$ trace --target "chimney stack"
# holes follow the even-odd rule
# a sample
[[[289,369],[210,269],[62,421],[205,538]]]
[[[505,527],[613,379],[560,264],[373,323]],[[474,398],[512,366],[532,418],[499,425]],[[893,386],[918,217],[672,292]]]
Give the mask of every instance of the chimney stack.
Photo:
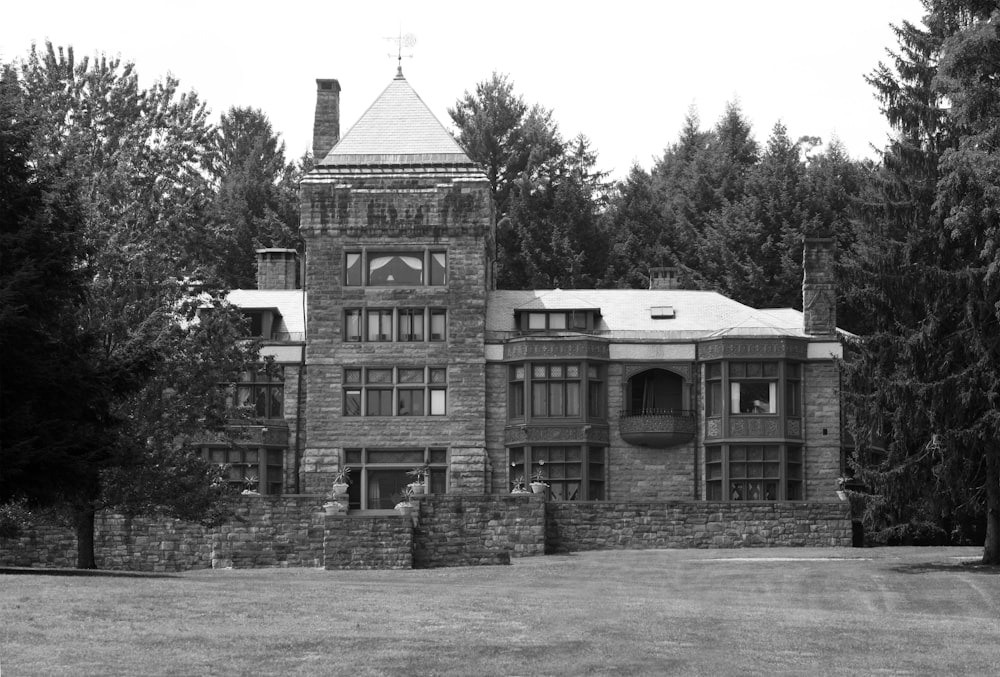
[[[803,319],[805,333],[818,336],[833,336],[836,332],[836,289],[834,271],[834,262],[835,240],[831,238],[806,238],[804,242],[803,255]]]
[[[340,85],[336,79],[317,79],[317,96],[314,122],[313,143],[313,159],[317,163],[323,160],[340,138],[339,113],[339,101]]]
[[[649,270],[649,288],[661,290],[674,290],[680,288],[679,276],[677,267],[656,267]]]
[[[296,250],[279,248],[256,249],[257,259],[257,290],[294,290],[298,288],[298,256]]]

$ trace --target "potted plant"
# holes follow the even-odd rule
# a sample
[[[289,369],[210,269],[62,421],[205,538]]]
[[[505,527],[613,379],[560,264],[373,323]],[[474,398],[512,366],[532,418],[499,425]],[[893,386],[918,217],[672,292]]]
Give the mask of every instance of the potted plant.
[[[530,484],[531,490],[534,493],[545,493],[545,491],[549,486],[545,481],[544,475],[541,469],[532,474],[532,480]]]
[[[331,491],[332,495],[339,496],[344,495],[347,493],[350,482],[350,467],[344,467],[334,475]]]
[[[242,492],[242,495],[255,496],[261,495],[257,489],[258,481],[259,481],[256,475],[251,474],[244,477],[244,481],[245,487]]]
[[[840,501],[848,501],[847,485],[850,480],[846,477],[840,477],[837,481],[837,489],[836,493]]]
[[[525,482],[523,476],[519,476],[512,481],[512,487],[511,494],[524,494],[531,493],[526,489]]]
[[[415,479],[408,485],[411,489],[413,494],[416,495],[427,493],[426,479],[429,476],[430,470],[426,464],[415,468],[406,473]]]
[[[413,505],[410,499],[412,498],[413,492],[409,485],[408,485],[401,490],[401,500],[395,504],[394,509],[402,515],[405,516],[411,516],[413,511]]]

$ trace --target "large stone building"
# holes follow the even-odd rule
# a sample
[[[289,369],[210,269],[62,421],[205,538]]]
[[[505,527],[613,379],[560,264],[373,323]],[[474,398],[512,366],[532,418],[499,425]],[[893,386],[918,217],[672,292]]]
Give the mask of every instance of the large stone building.
[[[339,128],[339,82],[318,79],[313,151],[318,163],[301,184],[301,231],[307,247],[302,261],[290,250],[259,251],[259,289],[234,291],[231,299],[247,311],[277,368],[248,374],[238,390],[239,403],[255,405],[261,424],[247,428],[239,449],[205,448],[212,458],[233,463],[234,480],[256,474],[262,493],[315,494],[326,492],[337,469],[351,467],[350,509],[356,511],[392,508],[415,466],[429,466],[429,491],[436,494],[496,494],[510,492],[515,483],[541,471],[551,501],[677,501],[834,502],[837,476],[841,474],[841,439],[832,263],[832,241],[805,242],[804,310],[750,308],[717,293],[678,289],[671,269],[653,271],[650,290],[494,290],[495,221],[487,176],[461,149],[400,73],[342,139]]]

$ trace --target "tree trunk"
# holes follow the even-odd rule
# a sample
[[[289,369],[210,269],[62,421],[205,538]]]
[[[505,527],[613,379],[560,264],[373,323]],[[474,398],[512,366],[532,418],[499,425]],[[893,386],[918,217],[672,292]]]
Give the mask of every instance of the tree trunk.
[[[94,546],[95,536],[95,509],[92,504],[86,503],[77,507],[75,511],[75,529],[77,541],[77,569],[96,569]]]
[[[1000,453],[995,450],[986,450],[986,506],[987,524],[982,563],[996,565],[1000,564]]]

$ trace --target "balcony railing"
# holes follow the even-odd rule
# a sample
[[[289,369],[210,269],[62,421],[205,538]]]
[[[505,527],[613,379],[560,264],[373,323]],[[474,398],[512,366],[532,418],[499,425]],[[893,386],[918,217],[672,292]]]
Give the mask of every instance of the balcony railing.
[[[689,410],[669,409],[644,409],[639,411],[620,411],[619,426],[622,439],[631,444],[642,446],[663,448],[685,443],[695,438],[697,423],[695,412]]]

